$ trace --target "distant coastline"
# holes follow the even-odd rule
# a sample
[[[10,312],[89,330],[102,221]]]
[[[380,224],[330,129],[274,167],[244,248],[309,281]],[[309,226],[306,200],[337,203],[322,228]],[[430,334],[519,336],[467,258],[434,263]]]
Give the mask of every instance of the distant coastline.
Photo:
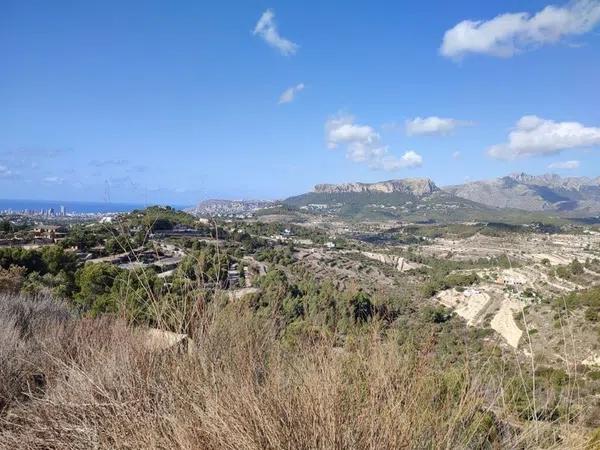
[[[51,208],[58,212],[63,205],[67,214],[71,213],[82,214],[98,214],[116,212],[127,212],[143,208],[147,205],[131,203],[95,202],[75,201],[45,200],[9,199],[0,199],[0,212],[11,211],[15,213],[21,212],[27,210],[34,211],[47,210]]]

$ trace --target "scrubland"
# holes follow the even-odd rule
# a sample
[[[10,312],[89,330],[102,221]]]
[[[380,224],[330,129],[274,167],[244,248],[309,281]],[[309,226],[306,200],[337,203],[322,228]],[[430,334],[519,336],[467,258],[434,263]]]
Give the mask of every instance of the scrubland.
[[[0,448],[80,448],[278,449],[283,448],[598,448],[592,432],[581,424],[582,412],[573,401],[570,420],[531,417],[532,398],[524,378],[522,386],[507,383],[509,366],[492,359],[473,366],[468,359],[444,363],[436,357],[436,335],[417,341],[383,329],[377,322],[364,325],[341,345],[332,334],[320,332],[293,339],[281,339],[281,330],[273,317],[258,317],[242,303],[208,304],[199,316],[193,331],[196,351],[150,350],[144,343],[144,327],[134,327],[114,316],[86,318],[73,314],[67,305],[48,298],[28,298],[6,295],[0,299],[0,330],[3,344],[0,350]],[[528,402],[519,415],[517,402]]]
[[[337,238],[333,248],[323,246],[331,239],[324,230],[271,223],[225,223],[213,230],[200,223],[193,236],[166,237],[155,232],[150,242],[145,241],[159,222],[152,209],[122,218],[151,223],[149,231],[133,223],[98,234],[97,229],[73,228],[66,244],[35,249],[7,248],[0,252],[0,449],[176,448],[187,449],[380,449],[397,448],[500,449],[600,449],[600,372],[595,363],[585,363],[597,353],[600,288],[593,288],[599,273],[596,242],[590,237],[579,258],[564,265],[530,258],[529,245],[537,245],[544,254],[560,254],[571,244],[571,235],[539,238],[536,233],[504,233],[492,239],[478,227],[454,226],[450,231],[427,226]],[[169,246],[184,254],[179,265],[166,275],[150,265],[131,268],[87,259],[87,251],[108,254],[143,245],[146,253]],[[508,240],[526,247],[496,254],[493,249]],[[411,263],[407,271],[397,265],[400,260]],[[159,210],[173,219],[173,210]],[[240,278],[230,284],[231,271]],[[132,262],[140,256],[131,249]]]

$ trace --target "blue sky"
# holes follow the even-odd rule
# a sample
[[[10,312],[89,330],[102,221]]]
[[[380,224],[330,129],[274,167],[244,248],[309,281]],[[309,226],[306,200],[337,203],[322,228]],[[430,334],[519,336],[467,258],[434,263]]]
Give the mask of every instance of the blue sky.
[[[212,2],[112,1],[95,2],[4,0],[0,7],[0,198],[127,201],[190,204],[206,198],[279,198],[309,190],[320,182],[368,181],[428,176],[441,185],[499,176],[515,171],[600,176],[600,0],[552,3],[545,1],[471,1],[403,2],[385,1],[303,2],[263,1]]]

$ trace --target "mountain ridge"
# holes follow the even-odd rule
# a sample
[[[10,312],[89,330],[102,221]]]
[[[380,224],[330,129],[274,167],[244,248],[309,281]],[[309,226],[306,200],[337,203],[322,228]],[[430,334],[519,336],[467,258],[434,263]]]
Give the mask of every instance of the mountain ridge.
[[[317,184],[314,188],[313,192],[318,193],[359,193],[370,192],[391,193],[395,192],[408,193],[419,196],[428,195],[441,189],[429,178],[407,178],[405,179],[396,179],[371,183],[354,182],[337,184]]]
[[[395,217],[400,218],[421,218],[428,215],[438,218],[442,217],[491,219],[496,220],[504,215],[511,216],[518,215],[519,211],[566,217],[591,217],[600,214],[600,177],[564,177],[550,173],[539,175],[517,172],[496,178],[440,187],[429,178],[416,178],[394,179],[369,183],[365,182],[323,183],[315,185],[312,191],[287,198],[280,202],[256,200],[249,201],[237,200],[205,200],[187,211],[200,215],[215,215],[250,214],[260,210],[268,210],[278,204],[303,210],[357,218]]]
[[[581,214],[595,214],[600,213],[600,177],[593,178],[585,177],[562,177],[556,174],[531,175],[521,172],[489,180],[481,180],[457,185],[445,186],[443,189],[457,196],[497,208],[514,208],[529,211],[553,211],[566,213],[571,212]]]

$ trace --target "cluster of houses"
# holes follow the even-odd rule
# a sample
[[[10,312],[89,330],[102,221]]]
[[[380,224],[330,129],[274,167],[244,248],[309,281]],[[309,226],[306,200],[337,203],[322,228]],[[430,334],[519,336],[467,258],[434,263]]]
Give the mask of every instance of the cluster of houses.
[[[45,225],[41,224],[35,226],[33,230],[34,238],[34,243],[58,243],[66,237],[68,230],[64,226],[58,225]]]
[[[41,224],[35,226],[32,231],[32,235],[28,236],[17,237],[13,236],[2,239],[0,239],[0,246],[35,246],[47,244],[56,244],[63,240],[67,235],[68,230],[64,226],[54,225],[45,225]]]

